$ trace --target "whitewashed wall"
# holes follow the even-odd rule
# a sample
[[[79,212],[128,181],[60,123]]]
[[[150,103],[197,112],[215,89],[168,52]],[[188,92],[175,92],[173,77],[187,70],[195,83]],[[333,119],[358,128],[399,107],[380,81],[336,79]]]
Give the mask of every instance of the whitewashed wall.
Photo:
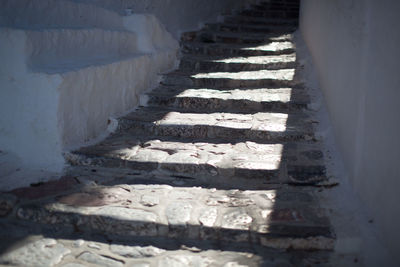
[[[143,92],[156,86],[159,80],[159,74],[173,69],[177,64],[179,44],[178,39],[181,32],[198,28],[205,21],[216,20],[219,14],[255,1],[231,1],[215,0],[211,1],[179,0],[154,1],[108,0],[2,0],[0,6],[0,189],[8,189],[50,178],[46,173],[61,174],[66,165],[62,153],[106,136],[110,117],[116,117],[129,111],[138,105]],[[40,171],[38,176],[32,175],[35,171]],[[127,9],[131,10],[129,17]]]
[[[336,0],[332,1],[302,0],[301,4],[300,29],[312,55],[314,64],[319,74],[319,82],[327,103],[336,136],[353,188],[370,210],[374,222],[380,230],[380,236],[400,264],[400,232],[397,228],[400,224],[400,138],[400,77],[399,73],[400,45],[400,2],[395,0],[376,1],[372,0]]]

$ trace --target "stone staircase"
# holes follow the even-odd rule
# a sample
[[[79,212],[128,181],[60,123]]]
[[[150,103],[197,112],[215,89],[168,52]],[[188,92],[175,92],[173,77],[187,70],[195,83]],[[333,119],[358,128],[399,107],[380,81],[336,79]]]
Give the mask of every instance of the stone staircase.
[[[8,218],[19,223],[34,223],[40,229],[46,225],[52,229],[44,231],[53,239],[43,241],[57,243],[59,260],[65,266],[76,264],[112,266],[288,266],[327,265],[336,238],[326,213],[319,203],[318,190],[327,180],[321,143],[314,133],[314,121],[308,109],[309,97],[299,74],[300,66],[296,59],[293,37],[298,11],[298,0],[276,0],[254,6],[238,14],[227,16],[224,22],[206,25],[203,30],[183,34],[181,42],[181,60],[178,70],[165,74],[159,87],[148,93],[148,104],[119,119],[117,131],[102,142],[64,155],[71,165],[67,176],[59,181],[41,184],[31,188],[15,190],[12,194],[18,196],[5,208]],[[86,246],[70,242],[78,237],[91,241]],[[10,262],[18,260],[18,251],[2,258]]]

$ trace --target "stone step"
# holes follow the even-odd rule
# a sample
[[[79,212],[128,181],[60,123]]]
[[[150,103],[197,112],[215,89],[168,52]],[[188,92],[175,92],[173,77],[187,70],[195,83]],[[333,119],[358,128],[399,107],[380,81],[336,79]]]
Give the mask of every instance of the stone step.
[[[109,29],[123,29],[123,25],[122,20],[119,14],[110,10],[99,7],[99,6],[82,3],[76,1],[54,0],[37,1],[25,0],[2,0],[0,3],[0,26],[9,27],[31,29],[67,28],[86,28],[91,27]],[[46,14],[39,17],[38,14]]]
[[[31,200],[23,198],[22,191],[13,193],[21,196],[10,217],[20,221],[30,221],[47,225],[74,229],[79,232],[88,232],[102,236],[108,240],[112,240],[111,251],[124,256],[130,248],[117,245],[133,239],[150,240],[159,237],[173,238],[175,242],[186,244],[193,240],[200,244],[211,241],[218,242],[220,247],[226,247],[226,244],[234,242],[239,247],[258,246],[276,250],[296,250],[300,251],[321,250],[332,250],[334,246],[334,235],[325,211],[318,206],[315,192],[311,190],[300,190],[287,187],[280,187],[274,190],[222,190],[197,187],[174,187],[166,185],[122,184],[114,186],[89,185],[82,187],[77,186],[69,191]],[[92,259],[90,262],[95,263],[93,255],[83,255],[90,252],[85,252],[78,258],[84,261]],[[24,195],[35,189],[27,188]]]
[[[287,8],[283,10],[255,10],[253,9],[249,10],[245,10],[240,13],[240,15],[255,17],[266,18],[290,19],[297,19],[299,15],[299,11],[298,8]]]
[[[213,56],[257,56],[274,55],[291,54],[295,52],[293,43],[288,41],[286,42],[272,42],[265,44],[252,45],[250,44],[235,44],[213,43],[207,43],[191,41],[192,42],[181,42],[181,50],[183,54],[193,54]]]
[[[169,73],[163,76],[161,84],[177,86],[219,89],[234,88],[269,88],[267,87],[277,88],[299,86],[303,85],[302,81],[296,80],[295,77],[295,69],[280,69],[278,70],[267,70],[247,71],[233,72],[187,73],[178,71]]]
[[[203,30],[205,31],[186,32],[181,35],[181,41],[187,42],[189,41],[193,41],[209,43],[226,43],[249,44],[262,44],[267,42],[280,41],[292,41],[292,34],[285,34],[273,33],[269,34],[253,33],[249,32],[245,33],[232,32]]]
[[[21,30],[25,35],[29,44],[27,53],[28,57],[28,65],[33,69],[38,68],[39,70],[43,66],[59,65],[60,62],[68,62],[72,64],[82,62],[89,60],[103,60],[103,57],[112,58],[122,58],[138,54],[136,35],[132,32],[124,31],[107,30],[94,28],[90,29],[59,29],[35,30]]]
[[[181,59],[179,69],[185,71],[222,72],[231,72],[250,71],[270,69],[281,69],[296,68],[296,54],[285,54],[283,55],[252,56],[250,57],[240,57],[222,56],[218,57],[214,56],[185,55]]]
[[[297,26],[298,24],[298,19],[292,19],[286,18],[288,19],[276,18],[260,17],[241,15],[237,15],[233,16],[226,16],[224,20],[226,23],[239,24],[245,23],[243,24],[261,25],[268,26],[279,25],[284,26],[282,25]]]
[[[266,142],[302,140],[312,140],[314,136],[313,133],[313,121],[304,113],[290,114],[269,112],[262,112],[251,114],[230,113],[226,112],[216,113],[199,113],[179,112],[165,108],[148,107],[141,108],[119,119],[119,125],[120,129],[131,134],[165,136],[193,138],[224,138],[228,141],[247,140]]]
[[[300,109],[306,109],[309,102],[309,97],[303,90],[299,89],[283,88],[273,89],[263,88],[239,90],[241,89],[223,90],[219,90],[203,88],[183,88],[179,86],[160,86],[148,94],[149,98],[147,105],[152,106],[165,106],[179,110],[184,110],[192,112],[200,112],[203,110],[210,112],[223,112],[228,110],[235,113],[267,112],[269,111],[289,113],[297,112]]]
[[[266,3],[253,4],[249,7],[252,7],[249,9],[262,10],[269,10],[273,11],[277,10],[296,9],[298,10],[300,6],[299,3],[286,3],[278,2],[272,3],[264,2]]]
[[[296,26],[286,25],[260,25],[246,24],[240,23],[242,24],[224,23],[215,23],[211,24],[206,24],[204,28],[202,29],[207,30],[213,31],[232,32],[249,32],[269,34],[274,33],[282,34],[286,33],[290,33],[295,31],[297,27]]]
[[[241,189],[251,184],[257,188],[264,188],[271,184],[279,184],[284,183],[302,185],[314,185],[326,180],[323,154],[320,149],[320,144],[313,142],[305,142],[269,143],[265,144],[248,141],[244,139],[237,139],[235,143],[229,143],[223,139],[172,137],[131,134],[124,133],[113,136],[94,146],[82,148],[66,156],[67,161],[74,166],[104,167],[108,168],[129,169],[133,171],[145,171],[148,175],[141,175],[142,181],[146,176],[149,183],[156,182],[149,174],[155,175],[156,181],[160,175],[181,178],[190,181],[191,185],[198,186],[228,187],[233,185]]]

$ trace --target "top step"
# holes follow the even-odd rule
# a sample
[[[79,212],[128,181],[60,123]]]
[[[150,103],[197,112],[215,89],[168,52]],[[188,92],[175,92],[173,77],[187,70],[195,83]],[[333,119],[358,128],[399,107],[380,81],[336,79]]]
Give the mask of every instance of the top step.
[[[78,2],[63,0],[37,0],[33,1],[29,0],[2,0],[0,3],[0,26],[28,29],[71,28],[88,28],[92,27],[108,29],[123,29],[123,25],[121,17],[118,13],[93,5],[86,4]]]

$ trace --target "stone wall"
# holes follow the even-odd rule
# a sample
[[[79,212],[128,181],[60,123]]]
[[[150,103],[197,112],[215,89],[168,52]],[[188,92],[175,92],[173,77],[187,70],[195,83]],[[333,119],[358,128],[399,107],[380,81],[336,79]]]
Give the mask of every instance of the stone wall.
[[[400,99],[400,77],[398,73],[400,34],[400,24],[398,18],[400,3],[394,0],[378,1],[369,0],[357,1],[340,0],[332,1],[303,0],[301,6],[300,29],[311,53],[319,76],[319,82],[327,103],[336,136],[353,188],[367,206],[372,215],[373,223],[378,226],[382,239],[400,263],[399,249],[400,233],[397,228],[400,223],[399,195],[400,179],[400,148],[400,124],[398,99]]]

